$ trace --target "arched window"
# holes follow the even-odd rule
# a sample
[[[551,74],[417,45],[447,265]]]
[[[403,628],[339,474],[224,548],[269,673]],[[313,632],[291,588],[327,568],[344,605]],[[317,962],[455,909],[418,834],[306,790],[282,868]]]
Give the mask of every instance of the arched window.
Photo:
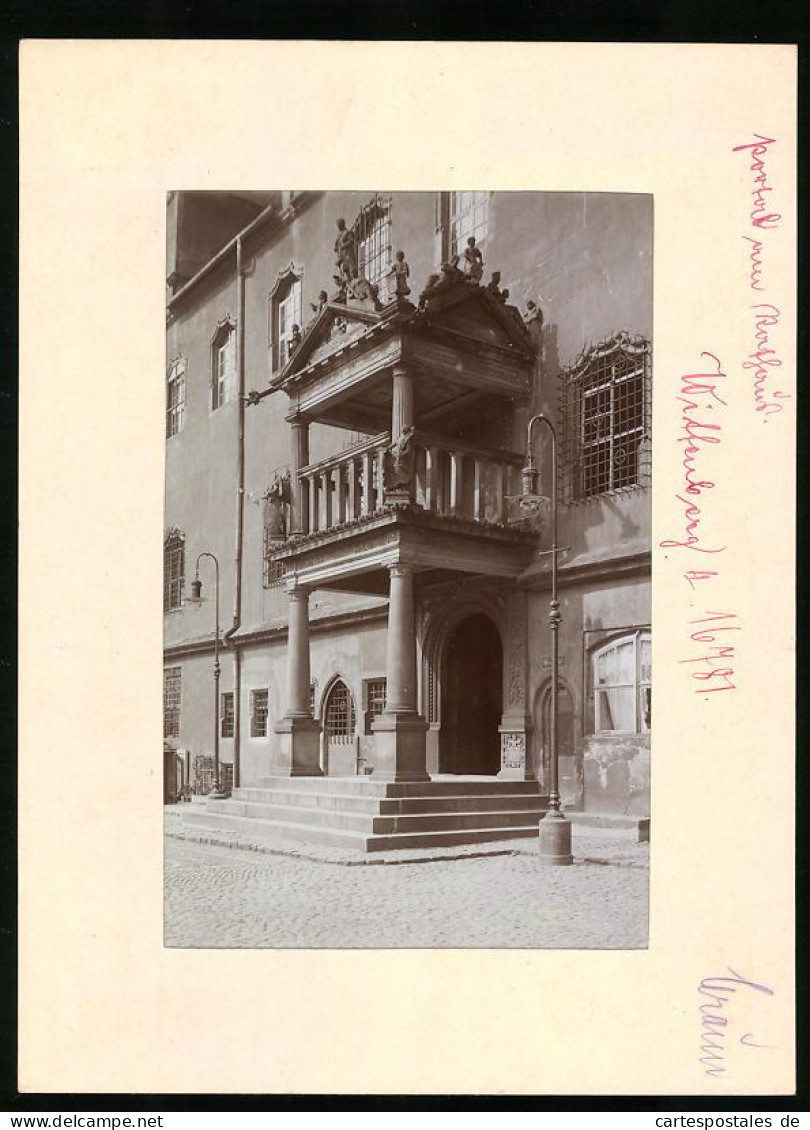
[[[354,738],[356,725],[354,704],[350,690],[344,682],[339,679],[334,684],[329,692],[325,713],[325,732],[329,743],[350,743]]]
[[[230,319],[226,319],[218,328],[212,342],[211,407],[215,410],[231,400],[235,394],[236,376],[236,329]]]
[[[164,539],[164,596],[163,601],[164,613],[181,607],[184,582],[184,560],[185,540],[184,535],[180,530],[172,529],[167,532]]]
[[[649,631],[637,631],[614,640],[597,650],[592,656],[596,732],[644,733],[650,731],[651,715],[651,639]]]

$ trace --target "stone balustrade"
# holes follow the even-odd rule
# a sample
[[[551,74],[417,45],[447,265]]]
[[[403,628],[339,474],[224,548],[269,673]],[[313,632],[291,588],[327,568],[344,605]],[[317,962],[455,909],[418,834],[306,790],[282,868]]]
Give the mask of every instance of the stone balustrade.
[[[505,524],[507,519],[508,497],[519,490],[519,472],[523,460],[519,454],[479,448],[461,441],[418,431],[414,434],[414,460],[413,503],[434,514],[490,524]],[[326,459],[300,467],[298,474],[300,506],[300,534],[322,532],[372,515],[386,506],[386,452],[390,442],[388,433],[381,433]]]

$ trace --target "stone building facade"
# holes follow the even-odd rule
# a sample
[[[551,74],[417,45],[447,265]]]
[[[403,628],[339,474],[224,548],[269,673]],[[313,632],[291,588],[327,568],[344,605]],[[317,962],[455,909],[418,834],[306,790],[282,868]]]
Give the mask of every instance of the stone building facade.
[[[242,787],[272,776],[324,774],[410,782],[450,774],[548,781],[550,679],[550,502],[526,497],[527,424],[540,412],[556,427],[559,513],[560,671],[558,736],[563,797],[568,808],[643,816],[649,812],[650,751],[652,199],[641,195],[489,192],[351,192],[173,193],[168,206],[166,420],[164,749],[167,799],[185,785],[204,787],[213,748],[215,574],[211,554],[217,560],[220,614],[219,747],[228,778]],[[545,429],[534,429],[530,445],[545,497],[551,490],[552,448]],[[189,600],[198,567],[203,601]]]

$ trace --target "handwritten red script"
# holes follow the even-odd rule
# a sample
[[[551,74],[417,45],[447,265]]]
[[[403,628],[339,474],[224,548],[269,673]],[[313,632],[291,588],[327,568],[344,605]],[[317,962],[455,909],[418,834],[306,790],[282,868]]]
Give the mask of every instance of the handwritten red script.
[[[717,488],[714,473],[708,469],[712,450],[722,442],[723,414],[728,402],[720,395],[728,378],[719,359],[712,352],[704,351],[700,359],[706,361],[705,370],[681,375],[677,400],[682,407],[677,442],[681,449],[681,480],[675,496],[681,515],[681,527],[675,536],[661,540],[659,547],[688,555],[709,555],[708,560],[696,559],[693,568],[687,568],[682,575],[693,590],[719,577],[719,567],[707,567],[716,564],[715,557],[724,552],[726,546],[717,544],[704,533],[705,504],[702,497]],[[678,662],[687,667],[696,694],[705,695],[709,692],[735,689],[733,661],[735,657],[734,645],[718,633],[741,630],[734,613],[708,610],[689,622],[690,655]]]
[[[783,214],[772,209],[770,194],[774,192],[766,162],[770,155],[770,147],[777,144],[777,139],[754,133],[755,140],[734,147],[732,152],[747,154],[750,158],[750,170],[752,177],[748,215],[749,224],[757,233],[757,237],[747,234],[742,237],[747,246],[747,272],[749,289],[763,295],[767,292],[766,245],[770,233],[778,230]],[[782,361],[771,342],[779,325],[781,312],[778,306],[767,302],[758,302],[750,306],[753,324],[753,338],[751,351],[742,363],[742,368],[750,373],[753,379],[752,391],[755,410],[762,414],[763,422],[767,423],[770,416],[782,412],[784,405],[780,402],[790,397],[784,390],[773,387],[776,371],[782,367]]]

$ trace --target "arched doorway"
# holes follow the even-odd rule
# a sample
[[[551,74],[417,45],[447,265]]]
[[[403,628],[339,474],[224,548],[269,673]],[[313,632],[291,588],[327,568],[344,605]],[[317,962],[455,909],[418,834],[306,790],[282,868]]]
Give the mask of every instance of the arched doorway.
[[[569,687],[561,680],[558,685],[558,729],[557,738],[560,794],[568,805],[580,804],[582,797],[581,767],[576,754],[574,731],[574,701]],[[535,705],[535,722],[534,726],[537,776],[543,788],[548,788],[550,772],[551,686],[548,682],[539,693]]]
[[[324,773],[331,775],[355,775],[357,771],[358,744],[356,732],[356,713],[353,699],[350,689],[342,679],[338,678],[333,683],[327,694],[324,706]]]
[[[439,737],[439,773],[494,775],[500,771],[500,737],[498,729],[502,713],[502,646],[499,632],[489,617],[477,612],[462,621],[446,643],[441,684],[441,725]]]

